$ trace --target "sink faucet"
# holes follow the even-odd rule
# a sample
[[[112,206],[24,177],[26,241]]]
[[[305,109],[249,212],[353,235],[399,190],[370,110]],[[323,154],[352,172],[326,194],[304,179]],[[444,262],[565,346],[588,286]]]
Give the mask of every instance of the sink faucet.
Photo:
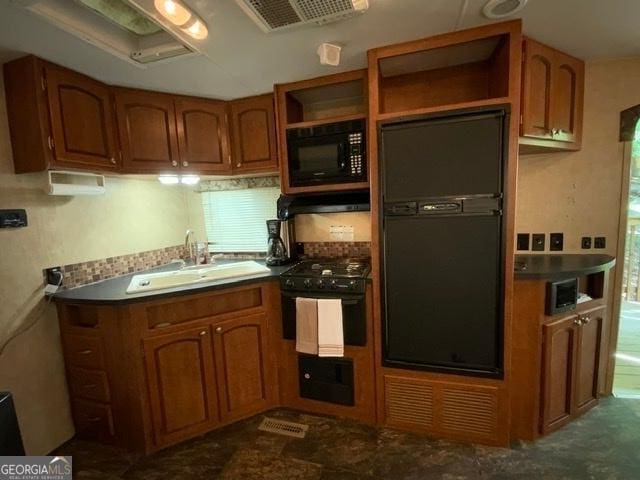
[[[187,229],[185,237],[185,246],[188,250],[189,258],[192,262],[196,263],[195,252],[195,233],[192,229]]]

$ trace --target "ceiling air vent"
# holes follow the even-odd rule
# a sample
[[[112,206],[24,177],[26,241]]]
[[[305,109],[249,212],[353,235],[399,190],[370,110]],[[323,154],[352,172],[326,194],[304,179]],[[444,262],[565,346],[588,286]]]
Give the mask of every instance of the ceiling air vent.
[[[280,31],[294,27],[311,24],[320,25],[345,19],[364,12],[369,8],[368,0],[236,0],[239,5],[265,33]]]

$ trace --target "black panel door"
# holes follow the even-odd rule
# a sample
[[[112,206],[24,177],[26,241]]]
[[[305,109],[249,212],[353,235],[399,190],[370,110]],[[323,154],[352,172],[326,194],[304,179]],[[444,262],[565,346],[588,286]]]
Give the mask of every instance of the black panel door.
[[[384,202],[391,202],[417,198],[475,194],[502,193],[503,125],[505,116],[502,111],[440,118],[385,127],[382,131],[383,175]]]
[[[499,374],[502,360],[501,345],[501,215],[473,216],[454,215],[450,216],[410,217],[386,217],[384,222],[385,306],[385,359],[387,363],[402,366],[438,369],[460,369]]]

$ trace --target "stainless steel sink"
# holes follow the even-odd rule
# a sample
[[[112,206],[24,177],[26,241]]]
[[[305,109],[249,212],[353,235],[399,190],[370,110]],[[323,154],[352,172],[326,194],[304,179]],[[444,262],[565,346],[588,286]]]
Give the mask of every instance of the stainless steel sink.
[[[126,291],[128,293],[137,293],[163,289],[186,285],[246,276],[270,272],[268,268],[254,261],[243,261],[226,264],[206,266],[193,266],[174,271],[135,275],[132,279]]]

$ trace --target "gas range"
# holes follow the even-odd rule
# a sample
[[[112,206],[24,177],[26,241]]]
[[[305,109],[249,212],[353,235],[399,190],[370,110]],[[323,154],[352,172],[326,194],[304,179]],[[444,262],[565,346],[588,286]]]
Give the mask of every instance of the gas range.
[[[366,286],[366,278],[370,270],[370,264],[368,259],[312,259],[299,262],[280,275],[281,289],[288,291],[298,291],[324,293],[336,292],[355,293],[364,293]]]

